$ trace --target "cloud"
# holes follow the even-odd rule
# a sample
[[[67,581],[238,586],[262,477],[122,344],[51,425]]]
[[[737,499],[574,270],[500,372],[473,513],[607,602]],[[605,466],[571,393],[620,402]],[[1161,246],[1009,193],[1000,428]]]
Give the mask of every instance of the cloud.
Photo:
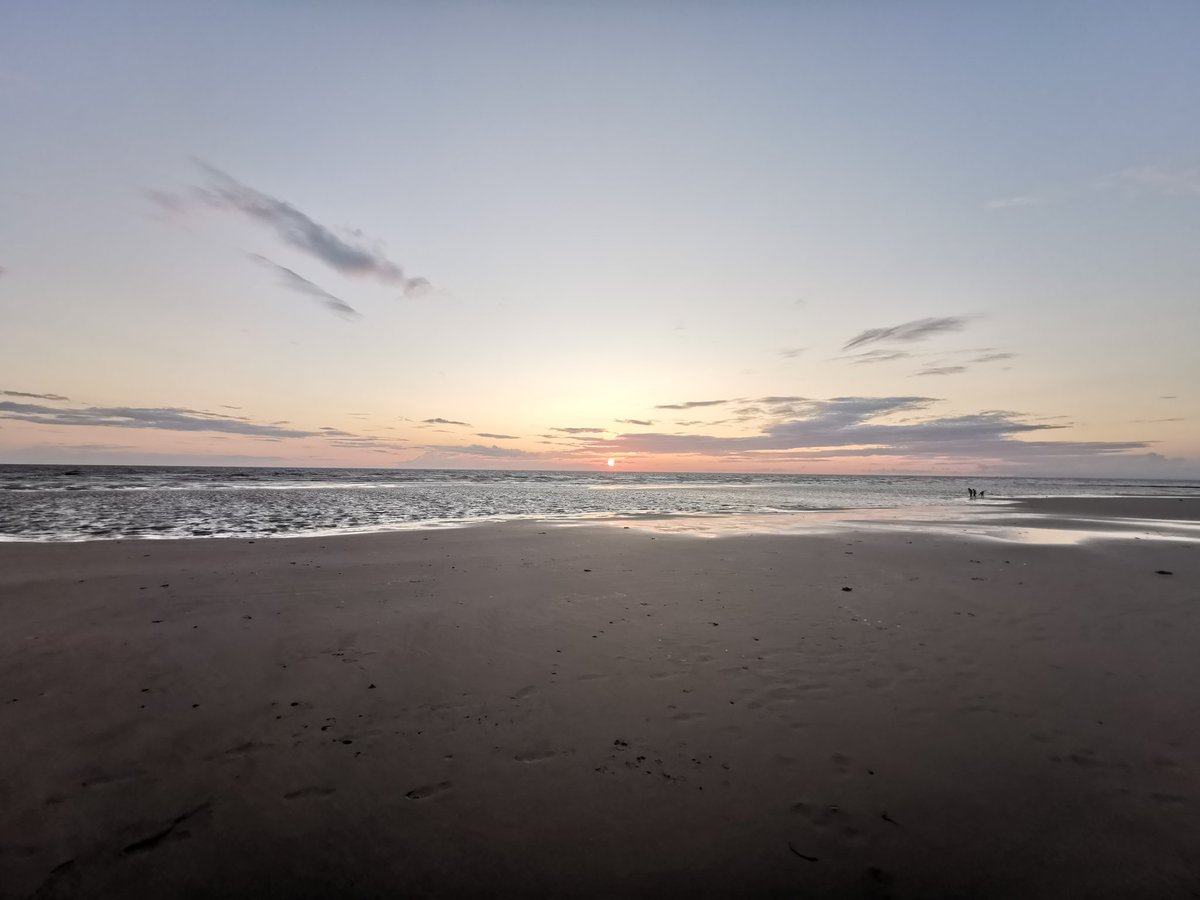
[[[0,391],[0,396],[5,396],[32,399],[37,399],[55,402],[65,402],[70,399],[65,396],[56,394],[48,393],[43,394],[9,390]]]
[[[0,401],[0,417],[46,425],[60,425],[156,429],[187,432],[213,432],[277,438],[303,438],[328,436],[330,431],[340,434],[346,434],[332,429],[315,431],[281,427],[277,425],[253,422],[245,418],[181,408],[94,407],[65,408]]]
[[[348,435],[340,437],[333,438],[328,442],[333,446],[354,449],[367,449],[375,451],[406,451],[412,448],[396,446],[400,443],[406,443],[404,439],[396,438],[382,439],[369,436]]]
[[[352,306],[291,270],[257,254],[248,254],[252,260],[275,271],[280,277],[281,283],[288,288],[318,301],[327,309],[344,318],[354,318],[360,315]]]
[[[801,347],[795,348],[786,348],[779,351],[780,355],[787,359],[796,358],[806,351],[807,348]]]
[[[402,293],[405,298],[418,299],[429,295],[433,291],[433,287],[430,281],[423,277],[405,278],[402,289]]]
[[[125,465],[221,466],[242,467],[296,463],[281,456],[255,455],[229,455],[210,452],[192,453],[163,453],[146,451],[124,445],[82,444],[56,444],[58,443],[0,448],[0,462],[48,465],[69,465],[92,464]]]
[[[423,420],[421,421],[425,424],[433,424],[452,425],[466,427],[472,427],[469,423],[437,417]]]
[[[628,453],[663,454],[771,460],[786,452],[792,460],[892,456],[944,461],[981,460],[1019,461],[1058,460],[1117,454],[1148,447],[1143,441],[1104,442],[1029,440],[1030,436],[1060,429],[1066,426],[1032,421],[1013,412],[990,411],[958,416],[921,418],[937,400],[921,396],[843,397],[807,401],[797,416],[765,425],[759,433],[745,436],[719,436],[699,434],[625,433],[612,439],[593,441],[582,449],[599,454]]]
[[[968,320],[964,317],[943,317],[913,320],[896,326],[868,329],[851,338],[843,347],[843,351],[871,343],[896,341],[905,342],[913,342],[923,340],[943,333],[963,330]]]
[[[702,407],[715,406],[730,402],[729,400],[705,400],[703,401],[688,401],[676,404],[664,404],[655,406],[656,409],[684,410]]]
[[[156,191],[147,192],[151,200],[162,209],[177,214],[198,203],[212,208],[240,213],[250,220],[271,228],[282,241],[322,262],[343,275],[373,278],[385,284],[401,286],[404,296],[414,296],[429,291],[428,279],[406,276],[402,267],[386,257],[379,248],[367,241],[359,231],[338,234],[284,201],[245,185],[216,167],[197,161],[197,165],[207,178],[207,184],[187,197]]]
[[[628,419],[616,419],[615,422],[622,424],[627,424],[643,426],[654,426],[654,420]]]
[[[488,439],[497,439],[514,440],[519,439],[519,436],[512,435],[482,432],[484,433],[476,433],[475,436]]]
[[[492,445],[472,444],[467,446],[449,445],[423,445],[421,449],[436,451],[458,455],[466,455],[491,458],[512,459],[538,458],[540,454],[513,448],[509,448]]]
[[[906,351],[895,350],[889,351],[875,349],[836,358],[842,360],[846,360],[856,365],[886,362],[907,358],[912,355]]]
[[[1009,352],[995,352],[993,353],[986,353],[972,359],[971,362],[976,363],[985,363],[995,361],[1005,360],[1015,358],[1017,354]]]
[[[607,430],[602,428],[582,427],[552,427],[551,431],[575,435],[584,434],[599,434],[603,433]]]
[[[959,365],[946,366],[928,367],[913,373],[918,376],[932,376],[958,374],[966,371],[966,367]]]

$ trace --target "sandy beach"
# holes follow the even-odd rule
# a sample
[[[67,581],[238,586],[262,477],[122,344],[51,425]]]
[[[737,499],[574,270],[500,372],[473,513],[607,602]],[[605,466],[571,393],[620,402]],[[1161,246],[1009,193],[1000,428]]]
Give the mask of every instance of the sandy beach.
[[[775,896],[786,897],[1187,897],[1200,895],[1200,547],[1191,542],[1093,540],[1076,546],[1044,546],[901,532],[701,538],[610,526],[569,528],[517,523],[463,529],[303,539],[0,543],[0,896],[13,897]],[[1034,502],[1028,514],[1200,519],[1195,500]]]

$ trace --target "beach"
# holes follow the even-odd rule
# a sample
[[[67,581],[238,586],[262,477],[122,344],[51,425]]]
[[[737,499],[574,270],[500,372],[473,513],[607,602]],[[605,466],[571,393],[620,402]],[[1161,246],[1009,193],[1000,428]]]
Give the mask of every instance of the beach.
[[[791,897],[1186,897],[1200,894],[1200,550],[1195,541],[1095,539],[1074,545],[1019,543],[904,530],[699,537],[613,523],[574,527],[518,522],[465,528],[310,538],[138,540],[0,545],[0,897],[772,896]],[[1037,501],[1013,510],[1020,517],[1200,519],[1195,499]]]

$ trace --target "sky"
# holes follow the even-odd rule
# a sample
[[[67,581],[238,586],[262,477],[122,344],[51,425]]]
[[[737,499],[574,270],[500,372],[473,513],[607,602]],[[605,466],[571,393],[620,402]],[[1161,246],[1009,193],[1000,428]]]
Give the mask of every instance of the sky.
[[[0,462],[512,468],[838,473],[967,473],[1200,478],[1200,3],[1180,2],[628,2],[44,2],[0,6]]]

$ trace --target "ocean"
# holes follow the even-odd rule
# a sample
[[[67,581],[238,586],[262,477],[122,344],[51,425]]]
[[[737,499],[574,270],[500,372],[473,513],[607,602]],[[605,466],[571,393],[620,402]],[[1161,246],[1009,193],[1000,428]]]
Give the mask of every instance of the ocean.
[[[967,487],[984,490],[992,503],[1015,497],[1092,496],[1200,496],[1200,481],[873,475],[857,476],[549,471],[448,470],[0,465],[0,541],[73,541],[101,539],[223,537],[255,538],[336,534],[439,527],[518,519],[577,521],[663,517],[765,517],[837,510],[914,510],[938,507],[980,508],[967,500]]]

